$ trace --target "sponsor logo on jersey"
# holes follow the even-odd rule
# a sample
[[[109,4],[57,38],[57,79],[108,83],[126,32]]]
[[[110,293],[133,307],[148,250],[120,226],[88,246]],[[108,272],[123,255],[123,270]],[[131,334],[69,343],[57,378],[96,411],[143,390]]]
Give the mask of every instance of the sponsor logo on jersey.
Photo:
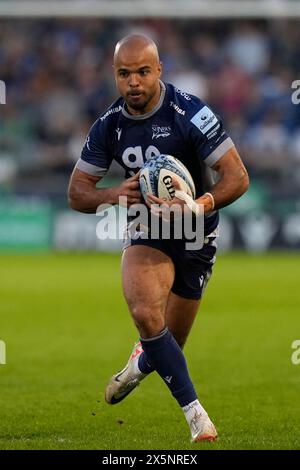
[[[163,378],[167,381],[165,382],[168,382],[170,384],[172,380],[172,376],[167,376]]]
[[[161,154],[160,150],[156,146],[151,145],[146,148],[144,154],[143,151],[142,146],[131,147],[127,147],[123,152],[121,157],[124,164],[129,169],[141,168],[145,160],[147,160],[154,156],[157,156]]]
[[[216,136],[218,131],[220,127],[220,124],[219,124],[211,130],[207,135],[207,138],[210,139]]]
[[[205,134],[214,126],[218,123],[218,120],[214,113],[206,106],[203,107],[203,108],[192,117],[191,122],[199,129],[201,133]]]
[[[170,101],[170,106],[174,108],[179,114],[184,115],[185,115],[186,112],[180,108],[179,107],[179,106],[172,101]]]
[[[170,136],[171,132],[171,127],[161,127],[156,125],[152,125],[152,139],[157,139],[161,137],[165,138],[166,137]]]
[[[174,87],[176,92],[186,99],[186,100],[190,101],[188,100],[191,100],[191,97],[185,92],[181,90],[176,87]]]
[[[118,141],[119,141],[121,136],[122,130],[123,129],[118,128],[116,130],[115,128],[118,137]]]
[[[117,112],[120,112],[122,110],[122,106],[120,105],[114,108],[109,109],[100,119],[100,121],[104,121],[108,116]]]

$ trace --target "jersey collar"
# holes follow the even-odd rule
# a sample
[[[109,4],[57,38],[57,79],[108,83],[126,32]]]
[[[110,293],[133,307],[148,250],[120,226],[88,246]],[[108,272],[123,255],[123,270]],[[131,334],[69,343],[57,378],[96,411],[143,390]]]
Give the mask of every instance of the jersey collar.
[[[160,83],[161,91],[159,100],[155,107],[149,112],[142,115],[132,115],[127,112],[125,108],[125,102],[124,102],[122,110],[122,114],[127,118],[133,120],[143,120],[148,118],[154,115],[161,107],[165,98],[166,88],[165,84],[160,80]]]

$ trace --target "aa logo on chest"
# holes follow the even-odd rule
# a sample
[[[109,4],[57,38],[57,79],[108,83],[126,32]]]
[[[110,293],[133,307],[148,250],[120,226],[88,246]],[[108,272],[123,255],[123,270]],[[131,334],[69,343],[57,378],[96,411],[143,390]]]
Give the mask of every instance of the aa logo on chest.
[[[141,146],[132,147],[128,147],[124,150],[122,155],[122,159],[125,165],[129,168],[139,168],[143,165],[144,161],[154,156],[160,155],[162,153],[156,146],[151,145],[146,148],[144,155]]]

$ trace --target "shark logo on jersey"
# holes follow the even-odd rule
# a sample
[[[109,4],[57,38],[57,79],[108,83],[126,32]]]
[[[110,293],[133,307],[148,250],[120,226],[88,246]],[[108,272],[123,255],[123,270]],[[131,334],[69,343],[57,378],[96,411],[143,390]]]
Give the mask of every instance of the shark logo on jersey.
[[[152,139],[159,139],[157,138],[162,137],[164,138],[170,136],[171,132],[171,127],[161,127],[156,125],[152,125]]]
[[[205,135],[210,129],[218,123],[218,120],[214,113],[206,106],[205,106],[192,117],[191,122],[199,129],[201,133]]]
[[[121,136],[122,130],[123,129],[118,128],[116,130],[115,128],[118,137],[118,141],[119,141]]]

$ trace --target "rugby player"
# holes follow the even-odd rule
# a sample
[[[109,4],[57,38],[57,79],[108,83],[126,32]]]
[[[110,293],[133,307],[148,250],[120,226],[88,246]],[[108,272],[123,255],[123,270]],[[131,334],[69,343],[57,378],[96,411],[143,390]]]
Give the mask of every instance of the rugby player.
[[[155,240],[136,237],[126,240],[122,260],[122,276],[123,290],[131,315],[140,335],[140,341],[136,344],[125,368],[111,378],[104,393],[108,404],[120,403],[150,372],[156,371],[165,383],[183,411],[190,429],[192,441],[215,440],[218,435],[215,427],[199,400],[190,377],[182,350],[195,319],[205,287],[210,276],[216,256],[216,239],[218,235],[219,209],[233,202],[247,190],[249,182],[247,172],[233,142],[224,129],[222,122],[202,100],[161,81],[162,68],[156,44],[150,39],[142,35],[136,34],[125,37],[117,43],[114,55],[114,74],[117,88],[121,96],[100,116],[92,126],[81,154],[72,174],[69,187],[69,204],[75,210],[93,214],[102,203],[118,204],[120,196],[127,196],[128,206],[142,202],[138,178],[138,172],[144,161],[154,155],[169,154],[182,161],[193,177],[196,189],[196,203],[204,206],[204,246],[199,250],[186,250],[185,240]],[[107,172],[113,159],[125,169],[125,181],[118,187],[102,189],[96,188],[96,184]],[[149,196],[148,203],[163,202],[157,198]],[[169,204],[177,203],[184,205],[184,201],[175,197]]]

